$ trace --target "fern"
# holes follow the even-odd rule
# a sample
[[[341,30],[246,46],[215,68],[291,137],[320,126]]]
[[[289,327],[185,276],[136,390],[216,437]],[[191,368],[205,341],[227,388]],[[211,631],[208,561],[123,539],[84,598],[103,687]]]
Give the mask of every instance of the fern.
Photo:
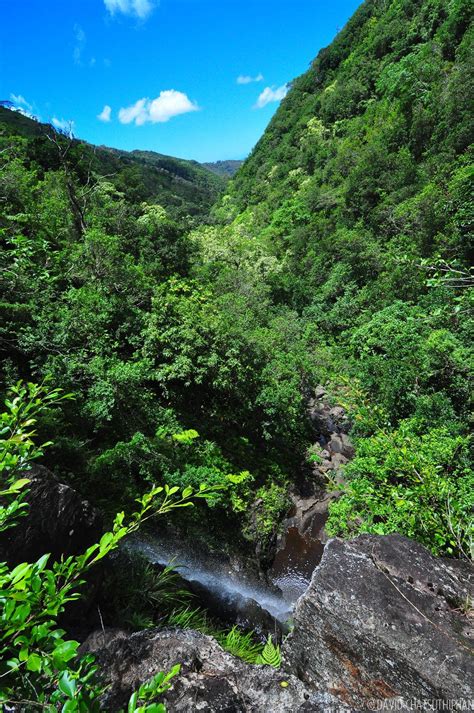
[[[261,653],[258,657],[256,663],[261,664],[268,665],[273,667],[279,669],[281,665],[281,654],[279,645],[275,645],[272,640],[271,636],[269,636]]]
[[[166,622],[168,626],[175,626],[181,629],[193,629],[214,637],[222,648],[232,655],[237,657],[250,664],[260,664],[267,665],[280,669],[281,661],[280,647],[273,643],[270,635],[264,644],[257,640],[254,631],[244,632],[235,625],[229,630],[219,630],[213,627],[206,614],[202,609],[187,607],[175,610],[167,617]]]
[[[198,607],[194,609],[187,607],[174,610],[166,619],[168,625],[183,629],[194,629],[205,634],[212,634],[214,633],[211,628],[205,612]]]
[[[262,650],[262,645],[255,640],[252,632],[244,633],[235,626],[227,632],[216,632],[215,637],[219,643],[226,651],[250,664],[255,664]]]
[[[153,619],[142,612],[138,611],[132,612],[129,616],[124,619],[125,623],[129,625],[133,631],[140,630],[148,629],[153,627],[155,623]]]

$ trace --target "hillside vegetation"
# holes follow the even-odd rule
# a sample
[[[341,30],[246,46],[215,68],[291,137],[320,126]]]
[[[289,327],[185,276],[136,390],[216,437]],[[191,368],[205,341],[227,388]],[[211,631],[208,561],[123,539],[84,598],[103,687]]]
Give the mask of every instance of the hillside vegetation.
[[[202,164],[209,170],[227,179],[233,177],[238,170],[244,162],[243,160],[221,160],[219,161]]]
[[[45,461],[64,479],[76,485],[81,492],[110,511],[134,498],[157,479],[184,486],[206,482],[224,488],[214,503],[249,537],[269,538],[278,526],[278,515],[287,508],[286,492],[294,446],[301,450],[305,421],[298,376],[286,365],[280,384],[275,386],[271,368],[273,357],[273,334],[248,331],[237,301],[232,306],[213,290],[212,281],[198,277],[199,248],[188,232],[206,214],[209,195],[202,193],[202,176],[212,185],[220,185],[219,178],[192,163],[166,158],[172,175],[172,194],[162,186],[164,158],[147,151],[124,155],[120,152],[92,147],[4,109],[0,126],[1,255],[0,346],[3,388],[21,379],[41,381],[46,377],[76,398],[63,406],[62,416],[42,420],[43,436],[56,444]],[[255,518],[247,508],[257,493],[262,504]],[[175,178],[182,163],[183,175],[196,176],[196,183]],[[287,403],[294,410],[293,423],[288,420]],[[187,190],[194,192],[192,201],[186,202]],[[286,361],[286,347],[278,359]],[[136,175],[136,190],[129,171]],[[181,206],[175,209],[179,190]]]
[[[357,457],[347,470],[348,483],[345,495],[333,505],[329,528],[333,534],[401,532],[419,539],[438,553],[468,553],[472,535],[470,520],[472,477],[468,459],[469,370],[472,365],[472,271],[472,169],[473,35],[468,1],[367,0],[329,47],[321,51],[308,72],[294,81],[291,90],[215,212],[226,227],[203,229],[198,234],[208,273],[222,295],[249,303],[253,292],[252,315],[262,313],[262,292],[275,310],[292,310],[296,320],[284,319],[285,330],[296,329],[292,342],[298,356],[318,353],[343,401],[354,410]],[[298,334],[311,341],[297,347]]]
[[[156,202],[165,205],[173,218],[183,218],[190,216],[205,217],[218,196],[223,191],[225,183],[222,179],[198,163],[163,155],[152,151],[124,151],[103,146],[95,146],[76,139],[69,150],[69,166],[74,166],[79,180],[85,183],[91,174],[104,177],[120,192],[129,203]],[[29,157],[45,170],[56,170],[60,165],[58,150],[46,137],[57,133],[53,126],[32,120],[16,111],[0,106],[0,127],[3,137],[19,135],[28,140],[27,151]]]
[[[473,33],[470,0],[366,0],[333,42],[295,82],[257,146],[221,195],[224,181],[200,165],[145,151],[126,152],[89,145],[0,107],[0,378],[5,404],[0,435],[0,533],[20,524],[27,511],[28,470],[37,458],[103,510],[110,526],[99,542],[80,555],[0,567],[0,705],[11,710],[100,711],[102,690],[93,656],[78,657],[78,643],[58,624],[90,569],[154,514],[174,516],[174,538],[185,532],[194,543],[203,532],[211,549],[258,553],[265,564],[299,481],[317,478],[312,467],[321,457],[307,416],[308,401],[318,384],[348,411],[356,455],[336,482],[313,483],[314,490],[337,488],[326,527],[330,535],[402,533],[426,545],[435,555],[472,558],[474,477],[472,469],[469,406],[472,365],[472,184]],[[129,567],[110,584],[110,605],[129,626],[195,626],[202,614],[191,608],[171,572]],[[262,645],[235,629],[217,634],[224,647],[248,661],[280,666],[280,649],[270,638]],[[127,711],[165,712],[159,700],[180,670],[177,663],[168,674],[157,673],[130,695]],[[370,679],[352,663],[351,655],[331,644],[332,653],[364,694],[396,694],[378,674]],[[394,626],[368,619],[380,650],[370,652],[369,669],[388,650]],[[465,616],[471,601],[446,600],[445,617]],[[416,617],[404,633],[416,630],[421,650],[429,650]],[[380,565],[369,559],[379,573],[413,606]],[[416,608],[439,638],[447,632]],[[403,675],[418,681],[403,659]],[[308,662],[307,637],[302,660]]]

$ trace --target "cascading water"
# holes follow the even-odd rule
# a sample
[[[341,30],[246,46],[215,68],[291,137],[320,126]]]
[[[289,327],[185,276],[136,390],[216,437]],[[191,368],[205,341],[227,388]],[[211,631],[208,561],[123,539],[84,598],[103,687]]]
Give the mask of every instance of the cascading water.
[[[170,537],[138,536],[129,540],[126,548],[145,557],[149,562],[163,566],[170,565],[175,569],[208,608],[225,621],[264,631],[272,631],[275,627],[284,628],[291,616],[295,602],[308,586],[314,569],[321,557],[323,548],[319,536],[325,517],[315,516],[301,533],[290,519],[271,569],[268,573],[269,584],[265,585],[245,567],[238,565],[181,540],[174,540]]]
[[[224,620],[269,632],[277,623],[282,629],[291,616],[295,603],[308,587],[314,570],[321,560],[325,539],[324,526],[328,516],[329,504],[336,492],[324,493],[324,485],[329,473],[335,482],[343,482],[340,469],[355,453],[348,436],[348,426],[343,408],[331,405],[326,389],[318,385],[308,403],[308,412],[317,434],[317,452],[322,460],[314,463],[310,479],[303,478],[292,498],[294,507],[282,525],[284,530],[272,565],[266,574],[268,585],[263,584],[257,571],[252,577],[252,569],[212,555],[203,546],[199,549],[196,544],[163,536],[145,539],[141,537],[131,541],[129,547],[140,552],[151,562],[163,565],[171,563],[198,596],[202,603]]]
[[[273,591],[257,580],[220,559],[202,551],[196,553],[189,550],[185,543],[179,544],[150,536],[146,538],[138,537],[130,539],[126,548],[142,555],[150,562],[164,566],[171,565],[189,585],[201,595],[205,593],[207,599],[213,603],[213,608],[221,614],[227,612],[231,619],[242,625],[260,628],[272,628],[269,622],[273,620],[283,625],[287,622],[291,615],[291,606],[277,590]],[[269,615],[265,623],[265,612]]]

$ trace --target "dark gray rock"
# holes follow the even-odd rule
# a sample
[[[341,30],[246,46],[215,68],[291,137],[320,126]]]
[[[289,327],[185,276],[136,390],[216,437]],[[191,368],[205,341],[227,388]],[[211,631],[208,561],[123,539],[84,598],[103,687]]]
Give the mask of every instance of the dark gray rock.
[[[41,466],[36,465],[24,475],[30,479],[26,501],[29,505],[27,515],[19,519],[18,524],[0,535],[0,561],[6,561],[12,565],[25,561],[33,561],[45,553],[51,553],[56,560],[62,555],[79,554],[99,539],[102,531],[102,519],[98,512],[72,488],[58,481],[50,471]]]
[[[328,447],[329,451],[335,454],[343,454],[344,447],[341,436],[339,434],[333,433],[330,438],[328,443]]]
[[[462,604],[469,600],[472,569],[468,563],[434,558],[423,546],[394,534],[386,537],[362,536],[350,542],[334,539],[329,542],[308,590],[298,601],[294,616],[294,631],[282,645],[283,668],[279,670],[246,664],[227,653],[210,637],[193,631],[151,630],[130,635],[119,631],[116,636],[107,631],[89,639],[85,650],[97,651],[97,663],[107,689],[103,701],[104,710],[113,713],[125,705],[132,691],[159,671],[166,671],[179,662],[183,668],[165,697],[169,712],[199,711],[214,712],[289,713],[376,710],[413,710],[412,699],[422,702],[472,699],[472,632]]]
[[[331,454],[336,455],[341,455],[345,457],[346,461],[354,456],[354,449],[348,436],[344,433],[332,433],[327,446]]]
[[[382,700],[397,697],[423,699],[467,699],[473,696],[472,684],[474,680],[472,631],[468,617],[462,611],[463,602],[469,601],[472,568],[469,564],[434,558],[424,547],[404,537],[396,535],[381,537],[365,535],[347,543],[335,538],[327,544],[319,567],[315,570],[310,587],[297,603],[294,615],[294,630],[283,646],[285,667],[312,688],[326,691],[357,709],[363,709],[371,699]]]
[[[349,437],[346,433],[342,432],[341,434],[341,438],[343,446],[343,453],[349,460],[355,455],[355,450]]]
[[[110,685],[103,699],[103,708],[112,713],[125,705],[131,693],[144,681],[160,671],[169,671],[176,662],[181,663],[181,671],[164,697],[170,713],[188,713],[195,711],[237,713],[296,713],[300,710],[322,712],[328,710],[328,705],[337,705],[337,701],[329,694],[308,691],[303,683],[293,676],[266,666],[255,666],[247,664],[225,652],[213,638],[197,632],[170,630],[138,632],[126,639],[118,638],[110,642],[96,654],[103,681]]]
[[[93,653],[108,646],[113,641],[120,638],[125,639],[131,636],[132,632],[116,627],[109,627],[102,629],[91,632],[86,639],[80,646],[78,651],[81,656],[89,653]]]

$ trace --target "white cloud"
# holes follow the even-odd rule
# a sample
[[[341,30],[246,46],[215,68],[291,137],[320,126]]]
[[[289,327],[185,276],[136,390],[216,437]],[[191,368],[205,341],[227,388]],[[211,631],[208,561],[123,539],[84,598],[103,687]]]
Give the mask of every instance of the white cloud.
[[[172,117],[182,114],[199,110],[198,105],[192,102],[185,93],[172,89],[161,91],[158,97],[152,100],[145,98],[139,99],[136,103],[129,107],[120,109],[118,114],[120,122],[124,124],[128,124],[134,122],[137,126],[145,124],[146,122],[155,123],[167,122]]]
[[[40,118],[33,114],[33,105],[28,102],[21,94],[16,95],[11,92],[10,97],[11,101],[16,105],[11,108],[15,111],[31,119],[35,120],[40,121]]]
[[[149,117],[146,104],[151,102],[147,99],[144,98],[139,100],[133,105],[127,108],[121,108],[118,113],[119,121],[124,124],[127,124],[135,121],[136,125],[142,125],[147,121]]]
[[[149,16],[157,4],[155,0],[104,0],[105,7],[111,15],[115,15],[117,13],[122,13],[126,15],[135,16],[143,20]]]
[[[111,121],[111,107],[108,105],[104,105],[103,110],[97,115],[97,119],[98,119],[103,122],[107,123]]]
[[[268,104],[272,102],[277,102],[283,99],[287,95],[289,88],[287,84],[285,84],[277,88],[271,87],[266,87],[261,93],[258,98],[254,108],[263,108]]]
[[[51,122],[55,128],[67,134],[71,137],[73,136],[74,125],[74,121],[71,120],[59,119],[57,117],[53,117]]]
[[[17,95],[16,95],[12,93],[10,95],[11,100],[16,104],[24,107],[28,110],[30,111],[34,108],[32,106],[21,94]]]
[[[83,29],[80,25],[76,24],[74,26],[75,48],[74,46],[73,55],[74,63],[78,65],[82,65],[82,54],[85,47],[86,41],[86,35]]]
[[[29,111],[20,107],[13,107],[13,110],[33,120],[37,121],[41,121],[40,117],[37,116],[33,114]]]
[[[255,76],[254,77],[249,75],[239,75],[236,80],[237,84],[243,85],[255,82],[258,82],[263,81],[264,77],[262,73],[260,73]]]

